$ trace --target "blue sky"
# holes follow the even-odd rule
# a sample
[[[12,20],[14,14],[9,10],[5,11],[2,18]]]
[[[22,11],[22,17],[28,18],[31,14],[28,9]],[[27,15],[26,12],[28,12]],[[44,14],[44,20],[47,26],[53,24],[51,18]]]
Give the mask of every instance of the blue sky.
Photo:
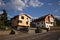
[[[0,0],[0,12],[4,9],[7,11],[8,15],[9,19],[10,18],[21,13],[25,13],[31,15],[31,16],[37,18],[35,17],[39,17],[50,13],[57,17],[60,17],[60,0]]]

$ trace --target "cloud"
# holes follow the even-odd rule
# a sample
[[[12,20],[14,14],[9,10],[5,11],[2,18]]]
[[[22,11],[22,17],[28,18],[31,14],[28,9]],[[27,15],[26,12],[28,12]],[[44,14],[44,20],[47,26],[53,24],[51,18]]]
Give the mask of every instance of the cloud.
[[[8,14],[8,17],[11,18],[14,16]]]
[[[0,14],[3,14],[3,11],[0,11]]]
[[[12,20],[9,18],[13,18],[13,16],[8,14],[7,17],[8,15],[8,20]]]
[[[54,5],[52,3],[48,3],[48,5]]]
[[[60,2],[59,0],[58,2]]]
[[[26,3],[25,3],[21,0],[12,0],[6,4],[8,7],[9,8],[11,8],[15,10],[21,10],[22,11],[25,7],[26,9]],[[25,0],[25,2],[26,2],[26,1]]]
[[[5,3],[1,0],[0,1],[0,7],[6,6],[5,5]]]
[[[30,0],[29,5],[33,6],[34,7],[38,7],[43,5],[45,3],[40,2],[37,0]]]
[[[58,1],[58,5],[60,5],[60,1]]]
[[[51,11],[56,13],[60,11],[58,9],[54,9],[56,10]]]
[[[58,4],[59,6],[60,4],[60,3]]]
[[[32,17],[33,20],[39,18],[37,17]]]
[[[60,18],[60,16],[55,16],[56,18]]]
[[[5,3],[3,0],[0,0],[0,6],[2,6],[7,9],[20,10],[20,11],[23,11],[23,9],[24,9],[30,6],[32,6],[32,7],[39,7],[42,6],[44,3],[40,2],[38,0],[11,0],[8,2]],[[3,6],[3,5],[5,5]],[[6,1],[6,0],[5,1]],[[5,7],[4,6],[5,6]]]

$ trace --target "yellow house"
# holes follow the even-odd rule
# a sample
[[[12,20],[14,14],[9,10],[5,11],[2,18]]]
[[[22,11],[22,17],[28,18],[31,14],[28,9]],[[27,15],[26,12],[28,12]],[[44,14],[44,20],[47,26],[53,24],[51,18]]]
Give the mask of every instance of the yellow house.
[[[16,16],[14,16],[11,20],[11,26],[14,28],[19,29],[23,27],[29,28],[30,26],[30,22],[31,16],[27,15],[29,14],[22,14],[24,13],[20,14]]]

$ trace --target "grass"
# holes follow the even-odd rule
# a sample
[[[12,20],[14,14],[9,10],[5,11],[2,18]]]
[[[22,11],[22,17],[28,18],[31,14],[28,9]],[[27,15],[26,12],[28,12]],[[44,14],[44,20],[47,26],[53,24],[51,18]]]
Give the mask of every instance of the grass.
[[[11,26],[2,26],[0,29],[0,30],[5,31],[12,30]]]
[[[60,38],[57,39],[60,40]]]

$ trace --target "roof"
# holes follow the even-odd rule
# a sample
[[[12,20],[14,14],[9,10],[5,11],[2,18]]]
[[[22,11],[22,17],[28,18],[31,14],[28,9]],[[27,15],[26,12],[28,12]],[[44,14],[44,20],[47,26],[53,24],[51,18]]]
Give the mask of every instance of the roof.
[[[12,18],[11,19],[11,20],[16,18],[17,17],[21,15],[24,15],[30,18],[31,20],[31,16],[30,15],[21,13],[22,14],[17,15]]]
[[[31,20],[31,16],[25,13],[21,13],[20,15],[24,15],[30,18]]]
[[[17,15],[12,18],[11,19],[11,20],[14,19],[20,15]]]
[[[47,15],[39,17],[39,18],[32,20],[35,22],[44,20],[46,17],[46,16],[50,15],[54,17],[53,18],[55,17],[51,14],[47,14]]]

